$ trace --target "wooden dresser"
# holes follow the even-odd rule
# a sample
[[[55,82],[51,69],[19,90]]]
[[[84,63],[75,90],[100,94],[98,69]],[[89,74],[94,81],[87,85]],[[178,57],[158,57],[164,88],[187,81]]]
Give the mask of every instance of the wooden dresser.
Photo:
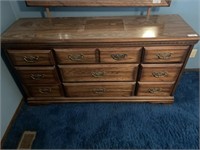
[[[2,36],[2,47],[8,58],[27,95],[28,103],[48,103],[71,102],[141,102],[170,103],[174,101],[173,95],[177,84],[194,44],[198,42],[199,36],[179,15],[155,15],[148,18],[143,16],[105,17],[69,18],[36,18],[20,19],[13,24]]]

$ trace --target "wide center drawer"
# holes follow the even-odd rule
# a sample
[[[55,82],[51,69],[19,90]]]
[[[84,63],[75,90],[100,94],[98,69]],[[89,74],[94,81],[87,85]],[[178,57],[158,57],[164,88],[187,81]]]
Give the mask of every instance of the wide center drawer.
[[[132,96],[133,91],[134,93],[135,86],[135,82],[100,82],[98,83],[64,83],[64,87],[67,94],[67,96],[72,97],[112,97],[119,96],[123,97],[128,96]]]
[[[100,64],[96,65],[59,65],[60,70],[63,82],[72,82],[91,81],[135,81],[136,79],[137,74],[138,66],[137,64],[112,64],[108,65],[104,64]]]
[[[59,78],[56,70],[55,67],[15,67],[15,68],[19,74],[20,78],[21,76],[21,81],[26,84],[41,84],[45,83],[46,84],[55,83],[59,83]]]

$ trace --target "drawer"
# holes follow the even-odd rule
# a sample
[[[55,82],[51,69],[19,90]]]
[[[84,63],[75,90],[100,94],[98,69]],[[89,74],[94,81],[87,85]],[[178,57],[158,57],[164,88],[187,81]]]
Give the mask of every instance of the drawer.
[[[185,59],[187,55],[189,48],[189,46],[158,46],[154,47],[144,47],[145,51],[144,59],[143,62],[146,63],[180,63],[184,62]]]
[[[55,83],[59,83],[59,79],[55,67],[15,67],[15,68],[19,74],[20,77],[23,83],[28,84],[41,84],[46,83],[44,84],[48,83],[46,84]]]
[[[138,63],[140,62],[141,54],[141,47],[119,47],[114,48],[102,48],[98,49],[100,50],[100,62],[103,63]]]
[[[174,86],[174,82],[139,82],[137,96],[170,96],[173,88]]]
[[[65,49],[54,49],[56,56],[56,58],[58,62],[58,64],[71,64],[88,63],[96,63],[95,52],[95,48],[67,48]]]
[[[23,65],[25,66],[42,65],[55,65],[53,57],[52,52],[51,50],[7,50],[9,56],[13,64],[14,65],[19,66]]]
[[[65,83],[64,86],[66,92],[69,97],[113,97],[117,96],[122,97],[131,96],[135,88],[135,82],[102,82],[100,83]]]
[[[109,64],[111,65],[103,64],[99,64],[95,65],[61,65],[59,66],[63,82],[72,82],[91,81],[135,81],[136,79],[138,67],[138,65],[134,64]]]
[[[65,95],[63,93],[62,86],[60,85],[27,85],[26,88],[27,86],[30,96],[35,97],[52,97],[50,96],[57,97]]]
[[[142,68],[141,72],[140,81],[145,82],[153,82],[151,81],[158,82],[165,82],[176,81],[177,78],[180,72],[182,65],[183,64],[142,64]]]

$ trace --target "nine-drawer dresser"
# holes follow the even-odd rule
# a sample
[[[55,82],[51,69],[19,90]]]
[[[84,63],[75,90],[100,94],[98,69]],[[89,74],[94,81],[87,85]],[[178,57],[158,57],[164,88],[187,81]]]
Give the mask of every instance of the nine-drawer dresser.
[[[179,15],[155,15],[148,18],[144,16],[103,17],[69,18],[34,18],[20,19],[13,24],[2,36],[2,48],[8,59],[27,96],[28,103],[47,103],[70,102],[142,102],[171,103],[174,99],[173,95],[190,53],[194,45],[199,40],[199,36]]]

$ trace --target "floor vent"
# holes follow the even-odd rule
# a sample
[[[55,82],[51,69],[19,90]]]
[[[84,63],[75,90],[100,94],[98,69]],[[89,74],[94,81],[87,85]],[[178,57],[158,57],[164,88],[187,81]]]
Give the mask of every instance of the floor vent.
[[[33,142],[36,136],[36,132],[34,131],[24,131],[24,132],[18,145],[18,148],[16,149],[31,149],[32,147]]]

